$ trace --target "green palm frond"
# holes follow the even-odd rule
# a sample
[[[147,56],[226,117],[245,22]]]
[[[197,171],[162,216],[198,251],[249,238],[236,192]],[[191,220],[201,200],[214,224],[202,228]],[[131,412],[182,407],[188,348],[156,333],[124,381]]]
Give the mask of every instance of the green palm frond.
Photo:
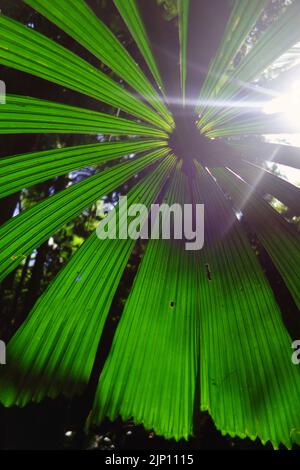
[[[300,39],[300,32],[298,27],[298,23],[300,14],[300,6],[299,2],[294,2],[280,17],[280,18],[267,29],[258,40],[256,45],[252,48],[237,67],[217,90],[215,98],[225,101],[232,100],[237,97],[239,92],[252,81],[271,63],[293,45]],[[217,113],[217,110],[213,107],[205,113],[199,122],[203,132],[211,127],[226,121],[226,111],[231,112],[229,102],[227,108],[223,113]],[[244,2],[249,4],[254,2]]]
[[[98,199],[119,186],[133,176],[140,170],[153,163],[168,153],[167,148],[149,153],[141,158],[137,158],[129,162],[123,163],[106,170],[98,173],[83,181],[64,190],[62,194],[58,193],[51,196],[5,223],[1,228],[1,252],[0,279],[7,275],[26,255],[30,253],[38,246],[67,222]],[[35,225],[32,221],[37,219]],[[38,174],[35,180],[39,180]]]
[[[75,107],[45,100],[36,99],[24,96],[6,95],[6,105],[2,107],[0,117],[0,133],[4,134],[27,133],[37,133],[43,131],[43,133],[68,133],[91,134],[106,134],[120,136],[130,136],[139,135],[152,137],[167,138],[168,134],[160,129],[130,120],[82,108]]]
[[[68,50],[37,32],[1,14],[0,19],[0,39],[1,43],[0,50],[0,63],[35,75],[102,101],[110,105],[115,106],[133,115],[150,122],[169,131],[171,127],[160,116],[102,72]]]
[[[214,173],[232,197],[238,209],[242,208],[260,240],[263,245],[269,253],[274,262],[285,281],[299,309],[300,303],[297,266],[299,265],[300,245],[300,241],[294,228],[289,225],[283,217],[282,217],[252,190],[252,187],[235,175],[226,170],[217,169]]]
[[[189,0],[182,2],[180,0],[178,1],[179,21],[180,51],[180,57],[181,79],[181,86],[182,92],[183,106],[185,103],[186,85],[187,63],[187,52],[188,30],[189,3]]]
[[[154,57],[152,52],[150,43],[147,32],[144,25],[143,20],[140,14],[138,6],[138,2],[135,0],[128,0],[126,3],[121,0],[113,0],[115,4],[126,24],[139,49],[149,68],[157,84],[163,93],[164,88],[160,74]]]
[[[128,204],[142,203],[149,207],[154,202],[205,204],[205,244],[201,251],[187,251],[180,240],[150,240],[145,243],[145,250],[102,369],[98,371],[96,391],[88,422],[97,426],[105,417],[131,419],[167,438],[188,439],[193,433],[193,416],[201,411],[208,411],[222,434],[270,441],[275,449],[282,444],[289,448],[300,441],[300,412],[297,404],[300,391],[300,370],[291,361],[291,337],[273,290],[248,236],[247,226],[267,253],[295,304],[300,308],[300,237],[294,226],[271,207],[264,195],[276,197],[295,215],[299,216],[300,189],[265,169],[265,162],[272,161],[300,169],[300,148],[260,141],[257,137],[269,133],[299,133],[299,123],[284,122],[279,114],[267,116],[259,109],[248,112],[247,104],[260,98],[259,77],[271,65],[293,49],[300,39],[300,2],[293,1],[241,55],[253,30],[268,4],[266,0],[238,0],[226,3],[231,12],[219,47],[210,62],[196,100],[190,100],[189,74],[203,75],[203,64],[188,64],[189,43],[193,0],[178,0],[178,16],[173,21],[178,28],[178,57],[172,58],[178,65],[178,76],[169,79],[181,81],[181,96],[167,97],[168,87],[152,47],[147,16],[139,0],[113,0],[114,5],[128,29],[142,63],[130,54],[122,42],[83,0],[23,0],[26,4],[44,16],[100,62],[98,67],[44,35],[4,15],[0,14],[0,64],[57,85],[107,105],[107,112],[33,97],[8,94],[6,104],[0,105],[0,134],[63,134],[102,135],[104,142],[35,150],[19,155],[8,155],[0,159],[1,198],[75,170],[96,167],[94,174],[40,201],[9,220],[0,227],[0,280],[4,278],[22,263],[23,259],[90,206],[128,181],[134,184],[128,192]],[[0,371],[0,401],[6,406],[23,406],[32,401],[39,402],[47,396],[53,398],[62,394],[70,398],[85,393],[96,362],[114,297],[136,243],[134,239],[100,240],[94,232],[82,245],[41,296],[8,345],[7,366]],[[216,32],[211,24],[211,35],[195,46],[204,49]],[[218,11],[218,1],[211,0],[212,7]]]
[[[39,300],[28,319],[11,342],[10,350],[14,357],[13,362],[19,365],[17,370],[8,369],[3,378],[6,385],[0,391],[1,399],[6,406],[16,403],[22,407],[31,400],[40,401],[46,394],[54,397],[62,393],[70,397],[83,392],[88,382],[100,338],[110,306],[122,274],[135,243],[133,239],[115,240],[107,240],[100,243],[95,231],[86,241],[63,270],[59,274],[45,294]],[[175,164],[175,157],[170,155],[148,176],[128,194],[128,202],[142,202],[148,206],[153,202]],[[26,347],[31,337],[35,338],[31,348]],[[74,352],[82,360],[74,361]],[[63,329],[63,335],[59,334]]]

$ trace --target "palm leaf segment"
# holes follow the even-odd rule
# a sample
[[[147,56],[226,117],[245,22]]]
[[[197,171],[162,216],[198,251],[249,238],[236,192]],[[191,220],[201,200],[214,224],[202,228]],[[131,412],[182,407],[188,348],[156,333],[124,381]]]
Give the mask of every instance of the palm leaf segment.
[[[268,29],[234,69],[231,64],[268,2],[259,0],[228,2],[228,18],[219,47],[212,56],[196,102],[189,103],[189,73],[198,73],[188,65],[189,49],[203,46],[190,43],[189,24],[193,1],[179,0],[178,16],[180,52],[181,97],[173,118],[166,104],[170,98],[150,46],[138,2],[134,0],[114,1],[150,71],[151,82],[119,41],[83,0],[24,0],[27,4],[44,15],[98,58],[130,87],[125,87],[60,45],[7,17],[0,15],[0,62],[97,99],[124,112],[125,118],[23,96],[10,96],[0,110],[0,133],[99,133],[117,136],[128,136],[126,140],[64,148],[1,158],[1,197],[72,170],[112,160],[134,153],[136,158],[122,161],[43,201],[15,217],[1,227],[1,254],[0,275],[2,279],[39,245],[88,206],[142,170],[151,168],[128,194],[129,202],[154,203],[164,187],[164,198],[170,203],[196,202],[205,204],[205,247],[199,252],[186,252],[181,245],[158,240],[149,241],[114,337],[110,352],[100,375],[90,422],[97,424],[106,416],[129,418],[168,438],[187,438],[192,434],[195,403],[210,413],[217,427],[225,434],[269,441],[277,448],[281,443],[289,448],[300,439],[300,412],[297,404],[300,392],[300,369],[291,363],[291,340],[272,291],[241,224],[233,212],[238,208],[268,254],[284,281],[296,305],[300,307],[300,240],[291,227],[261,196],[267,193],[273,195],[299,214],[299,190],[252,162],[267,159],[273,152],[272,144],[265,144],[263,153],[249,145],[249,135],[283,131],[276,116],[271,119],[257,113],[254,118],[233,103],[255,98],[257,93],[251,83],[275,60],[300,40],[300,3],[294,1]],[[37,302],[27,319],[11,339],[8,349],[8,367],[1,369],[0,399],[5,406],[20,405],[64,394],[70,397],[83,393],[88,383],[105,323],[119,282],[135,244],[132,239],[100,241],[94,233],[84,243]],[[277,161],[300,168],[300,152],[285,145],[277,150]],[[180,109],[193,109],[192,119],[180,117]],[[239,145],[232,146],[226,136],[239,135]]]

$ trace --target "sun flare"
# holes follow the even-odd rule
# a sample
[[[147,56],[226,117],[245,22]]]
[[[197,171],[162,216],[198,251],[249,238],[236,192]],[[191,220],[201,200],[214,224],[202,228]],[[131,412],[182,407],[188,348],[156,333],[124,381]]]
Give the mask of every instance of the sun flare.
[[[283,113],[284,117],[289,123],[293,124],[297,123],[300,119],[300,79],[292,83],[290,89],[271,100],[266,103],[263,108],[263,113],[267,114]],[[300,129],[300,123],[299,125],[299,131]]]

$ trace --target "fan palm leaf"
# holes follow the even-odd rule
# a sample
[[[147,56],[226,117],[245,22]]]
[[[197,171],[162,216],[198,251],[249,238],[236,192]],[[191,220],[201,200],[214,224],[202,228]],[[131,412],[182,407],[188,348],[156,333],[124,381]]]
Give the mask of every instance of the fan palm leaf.
[[[277,115],[267,116],[259,110],[251,115],[234,103],[254,99],[258,92],[255,81],[263,71],[300,41],[300,2],[293,2],[272,22],[235,67],[234,61],[268,2],[253,0],[225,2],[229,21],[224,21],[221,43],[209,60],[208,69],[194,101],[190,101],[189,74],[203,75],[203,64],[189,64],[189,51],[196,48],[213,50],[214,24],[210,35],[199,44],[192,44],[191,23],[194,0],[178,0],[178,34],[179,56],[170,59],[179,63],[177,80],[181,80],[181,96],[169,96],[165,74],[160,71],[143,15],[141,2],[134,0],[113,0],[145,63],[138,64],[114,34],[83,0],[23,0],[70,36],[110,70],[106,73],[56,42],[4,15],[0,14],[0,63],[100,101],[109,107],[106,113],[26,96],[7,95],[6,104],[0,106],[0,134],[51,133],[101,134],[105,136],[123,136],[121,140],[39,151],[5,157],[0,160],[1,197],[74,170],[112,161],[109,168],[102,167],[93,175],[45,199],[6,222],[0,229],[0,278],[4,279],[29,254],[85,209],[138,174],[134,187],[128,192],[128,203],[143,203],[148,207],[162,198],[170,204],[200,203],[205,205],[205,243],[202,251],[185,251],[183,241],[149,239],[102,370],[98,371],[98,384],[88,422],[98,425],[104,417],[131,419],[167,438],[188,439],[193,433],[193,415],[208,410],[221,433],[271,442],[275,449],[282,444],[289,448],[300,441],[300,413],[297,402],[300,391],[300,369],[291,362],[291,336],[266,275],[249,240],[245,226],[236,215],[239,210],[280,274],[295,304],[300,306],[300,238],[294,227],[270,206],[262,196],[269,194],[283,202],[294,214],[299,215],[299,189],[264,169],[264,162],[273,160],[300,169],[300,150],[294,147],[258,142],[250,137],[267,133],[298,132],[297,124],[285,124]],[[93,233],[81,246],[39,299],[8,345],[7,366],[1,369],[0,400],[6,406],[21,405],[48,397],[81,395],[87,389],[109,316],[113,298],[136,243],[133,239],[101,240]],[[211,0],[212,7],[218,12],[218,2]],[[112,110],[121,110],[124,116],[114,115]]]

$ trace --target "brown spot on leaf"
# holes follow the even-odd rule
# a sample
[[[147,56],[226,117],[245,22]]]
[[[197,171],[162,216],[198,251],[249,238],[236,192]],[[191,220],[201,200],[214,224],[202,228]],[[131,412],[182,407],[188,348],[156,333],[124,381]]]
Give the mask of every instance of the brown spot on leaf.
[[[205,265],[206,274],[209,281],[213,280],[212,279],[212,275],[209,264],[207,262]]]

